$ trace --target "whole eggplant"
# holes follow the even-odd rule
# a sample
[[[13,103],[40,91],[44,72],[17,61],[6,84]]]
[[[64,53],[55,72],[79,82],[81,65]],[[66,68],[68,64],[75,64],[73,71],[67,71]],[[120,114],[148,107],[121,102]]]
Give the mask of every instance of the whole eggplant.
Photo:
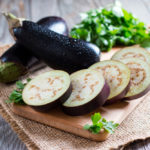
[[[49,66],[55,69],[61,69],[66,71],[69,73],[71,73],[78,70],[86,68],[99,61],[100,61],[100,52],[99,48],[89,43],[78,39],[74,39],[63,35],[44,28],[36,23],[34,23],[30,21],[23,21],[23,23],[21,27],[17,27],[13,29],[14,35],[17,40],[23,45],[27,48],[37,57],[44,62]]]
[[[0,58],[0,82],[2,82],[7,83],[18,79],[18,77],[19,77],[27,72],[27,70],[34,67],[34,69],[36,69],[44,65],[34,56],[33,56],[32,52],[28,51],[28,49],[22,45],[17,42],[5,52],[3,54]],[[39,24],[44,28],[48,28],[46,29],[52,30],[60,34],[66,35],[67,37],[68,33],[68,28],[66,23],[65,20],[60,17],[54,16],[49,16],[51,17],[46,17],[41,19],[36,23]]]

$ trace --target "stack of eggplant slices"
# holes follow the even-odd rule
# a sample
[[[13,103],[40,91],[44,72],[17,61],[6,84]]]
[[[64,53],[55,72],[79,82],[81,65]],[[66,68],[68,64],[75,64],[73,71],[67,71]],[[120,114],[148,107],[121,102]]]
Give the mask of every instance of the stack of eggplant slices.
[[[76,116],[88,113],[104,105],[109,105],[122,100],[131,100],[139,98],[148,92],[150,87],[150,53],[145,49],[138,47],[127,47],[117,51],[110,60],[100,61],[100,51],[98,47],[90,43],[80,40],[71,38],[67,35],[61,34],[36,23],[29,21],[23,20],[22,23],[12,28],[13,36],[17,39],[17,43],[40,60],[44,62],[49,66],[56,69],[39,75],[26,84],[25,88],[23,89],[22,96],[24,102],[36,110],[41,111],[48,111],[56,107],[60,106],[65,113]]]

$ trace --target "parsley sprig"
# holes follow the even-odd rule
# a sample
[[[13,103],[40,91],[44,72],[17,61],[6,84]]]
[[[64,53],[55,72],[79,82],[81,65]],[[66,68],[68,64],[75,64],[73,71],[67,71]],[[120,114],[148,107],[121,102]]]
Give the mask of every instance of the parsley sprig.
[[[103,129],[112,134],[113,134],[115,129],[117,128],[119,124],[115,123],[112,121],[106,121],[106,119],[102,118],[101,114],[99,113],[95,113],[95,114],[91,116],[92,123],[93,123],[92,125],[86,124],[83,128],[86,130],[88,130],[95,134],[97,134]]]
[[[128,45],[139,44],[147,38],[150,37],[150,33],[147,29],[145,24],[138,19],[134,17],[134,15],[128,12],[124,9],[122,7],[119,1],[116,1],[115,4],[110,5],[103,8],[95,9],[89,11],[81,14],[82,21],[78,24],[74,26],[71,30],[70,34],[73,38],[80,39],[96,44],[101,50],[102,51],[109,51],[113,46],[120,45]]]
[[[16,82],[16,89],[12,91],[9,97],[8,96],[8,100],[6,100],[6,103],[12,103],[21,104],[25,104],[22,98],[22,92],[25,86],[31,79],[29,77],[26,82],[27,83],[22,83],[20,80]]]

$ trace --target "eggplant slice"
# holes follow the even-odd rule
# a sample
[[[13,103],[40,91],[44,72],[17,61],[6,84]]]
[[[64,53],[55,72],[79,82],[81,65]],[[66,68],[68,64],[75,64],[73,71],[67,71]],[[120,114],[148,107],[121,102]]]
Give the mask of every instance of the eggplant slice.
[[[90,69],[93,69],[101,72],[102,70],[103,74],[103,75],[107,82],[110,88],[110,94],[105,104],[111,104],[116,102],[120,100],[125,96],[129,89],[130,81],[130,69],[124,64],[118,61],[111,60],[107,60],[105,61],[99,62],[91,66]]]
[[[23,98],[23,100],[26,104],[31,106],[35,109],[41,111],[46,111],[51,109],[66,101],[69,96],[70,96],[71,92],[70,79],[69,74],[63,71],[58,70],[54,70],[54,71],[47,72],[40,75],[35,78],[28,83],[25,87],[22,94]]]
[[[150,68],[149,64],[148,64],[142,60],[141,60],[137,58],[128,58],[120,60],[129,67],[128,68],[131,70],[131,78],[130,82],[131,82],[129,91],[128,92],[125,97],[125,99],[131,100],[134,99],[138,98],[142,96],[148,92],[150,88]]]
[[[65,103],[63,103],[62,107],[64,112],[70,115],[75,115],[73,116],[82,115],[88,113],[101,106],[105,103],[106,100],[109,95],[110,91],[108,84],[106,83],[104,78],[102,74],[102,72],[100,72],[93,70],[89,69],[85,69],[76,72],[72,74],[71,75],[72,93]]]
[[[133,47],[127,47],[122,49],[114,54],[112,57],[113,60],[120,60],[126,58],[137,58],[142,60],[146,62],[150,65],[150,54],[146,49],[139,47],[135,47],[131,46]]]

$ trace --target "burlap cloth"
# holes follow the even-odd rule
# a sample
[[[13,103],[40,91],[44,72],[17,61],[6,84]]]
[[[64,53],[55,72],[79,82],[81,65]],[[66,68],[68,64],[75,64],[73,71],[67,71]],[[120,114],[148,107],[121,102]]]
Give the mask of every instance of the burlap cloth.
[[[11,110],[11,105],[6,104],[5,101],[10,93],[14,87],[14,85],[8,85],[0,84],[0,114],[11,126],[13,130],[17,133],[19,137],[26,145],[28,149],[41,150],[73,150],[77,149],[82,150],[82,149],[91,150],[107,150],[113,148],[117,148],[121,145],[125,145],[128,143],[138,139],[144,139],[150,137],[150,96],[148,96],[145,99],[121,124],[116,131],[115,134],[111,135],[107,141],[101,142],[96,142],[70,134],[48,126],[32,121],[23,118],[13,114]],[[41,71],[40,71],[33,74],[31,75],[33,76],[40,73]],[[48,68],[45,69],[41,72],[43,72],[50,69]],[[1,51],[2,53],[2,49],[1,47]]]

